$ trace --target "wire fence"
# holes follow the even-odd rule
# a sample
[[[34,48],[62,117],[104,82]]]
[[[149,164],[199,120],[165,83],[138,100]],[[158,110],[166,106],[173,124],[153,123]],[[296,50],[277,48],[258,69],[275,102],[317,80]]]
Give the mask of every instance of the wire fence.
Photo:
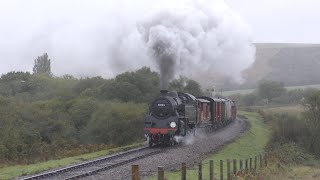
[[[267,155],[259,155],[251,158],[245,159],[233,159],[221,160],[217,161],[211,160],[203,162],[194,162],[189,164],[185,163],[173,164],[169,166],[164,167],[162,166],[158,166],[158,169],[154,171],[144,171],[139,169],[139,165],[132,165],[131,172],[127,176],[123,177],[123,180],[146,180],[144,179],[153,180],[169,180],[165,173],[171,172],[173,170],[180,173],[180,177],[177,177],[176,174],[174,179],[178,179],[185,180],[189,179],[208,180],[233,180],[242,179],[249,176],[256,176],[260,173],[258,172],[267,166]]]

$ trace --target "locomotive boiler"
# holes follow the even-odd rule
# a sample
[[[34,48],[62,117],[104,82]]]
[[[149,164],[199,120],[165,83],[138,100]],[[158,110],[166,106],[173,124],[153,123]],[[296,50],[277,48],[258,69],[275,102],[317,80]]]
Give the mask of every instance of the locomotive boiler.
[[[192,129],[195,127],[196,119],[196,99],[192,94],[184,93],[170,92],[166,90],[161,90],[161,96],[157,98],[150,104],[149,108],[149,112],[145,119],[144,129],[146,137],[150,146],[161,144],[168,145],[172,145],[177,143],[177,137],[184,136],[186,135],[187,131]]]

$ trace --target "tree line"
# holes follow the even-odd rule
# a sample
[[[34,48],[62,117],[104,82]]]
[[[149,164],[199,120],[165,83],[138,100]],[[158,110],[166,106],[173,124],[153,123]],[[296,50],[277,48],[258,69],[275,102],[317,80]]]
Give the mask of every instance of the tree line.
[[[45,53],[34,61],[33,73],[25,72],[9,72],[1,76],[0,81],[0,162],[23,163],[30,163],[68,156],[110,147],[119,146],[135,142],[143,138],[143,119],[147,112],[149,103],[160,94],[159,90],[159,74],[146,67],[134,71],[122,73],[113,78],[107,79],[100,77],[77,78],[70,75],[66,75],[59,77],[53,75],[51,71],[51,61]],[[170,84],[170,90],[185,91],[198,95],[202,94],[200,86],[197,82],[181,76]]]
[[[318,91],[317,90],[317,89],[312,88],[300,89],[295,89],[289,90],[285,88],[284,83],[276,81],[267,80],[263,80],[258,83],[257,88],[253,92],[246,94],[238,94],[230,95],[229,97],[237,102],[237,105],[242,106],[257,106],[270,105],[301,104],[305,98],[306,97],[311,94]]]

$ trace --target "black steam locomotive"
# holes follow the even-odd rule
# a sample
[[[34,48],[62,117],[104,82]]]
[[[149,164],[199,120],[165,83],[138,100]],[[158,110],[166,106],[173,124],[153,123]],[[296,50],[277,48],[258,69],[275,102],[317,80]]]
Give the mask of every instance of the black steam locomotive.
[[[207,97],[197,98],[190,94],[184,93],[170,92],[166,90],[161,90],[161,96],[154,100],[149,107],[149,113],[146,117],[144,127],[145,135],[149,143],[149,147],[155,144],[173,145],[178,142],[178,138],[186,135],[190,131],[194,131],[196,127],[203,127],[213,129],[223,126],[236,118],[236,107],[234,102],[228,99]]]

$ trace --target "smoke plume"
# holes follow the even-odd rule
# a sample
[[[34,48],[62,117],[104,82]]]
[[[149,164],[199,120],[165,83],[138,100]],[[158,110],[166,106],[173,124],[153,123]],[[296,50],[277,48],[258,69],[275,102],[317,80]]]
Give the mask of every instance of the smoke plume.
[[[203,79],[213,80],[212,72],[226,76],[232,77],[237,80],[241,80],[240,72],[254,61],[254,48],[251,44],[247,31],[244,25],[238,17],[232,13],[230,9],[221,1],[216,1],[212,4],[207,1],[200,3],[196,0],[191,3],[174,10],[164,10],[153,15],[140,24],[139,28],[139,32],[143,35],[143,39],[146,44],[149,56],[155,61],[161,77],[161,89],[167,89],[169,81],[178,75],[183,75],[203,82]]]
[[[103,1],[96,0],[88,1],[48,1],[34,0],[26,2],[13,0],[6,3],[0,2],[0,21],[1,25],[0,34],[2,38],[0,42],[0,59],[1,63],[0,74],[14,70],[31,71],[34,59],[46,51],[52,61],[52,73],[56,75],[71,74],[77,76],[101,76],[109,78],[128,70],[135,70],[144,66],[148,66],[161,73],[161,87],[166,88],[171,79],[182,75],[211,85],[216,82],[217,77],[229,76],[237,80],[241,80],[240,72],[253,62],[255,50],[251,43],[250,32],[244,22],[227,6],[223,0],[167,0],[157,1],[141,0],[133,1],[129,0]]]

